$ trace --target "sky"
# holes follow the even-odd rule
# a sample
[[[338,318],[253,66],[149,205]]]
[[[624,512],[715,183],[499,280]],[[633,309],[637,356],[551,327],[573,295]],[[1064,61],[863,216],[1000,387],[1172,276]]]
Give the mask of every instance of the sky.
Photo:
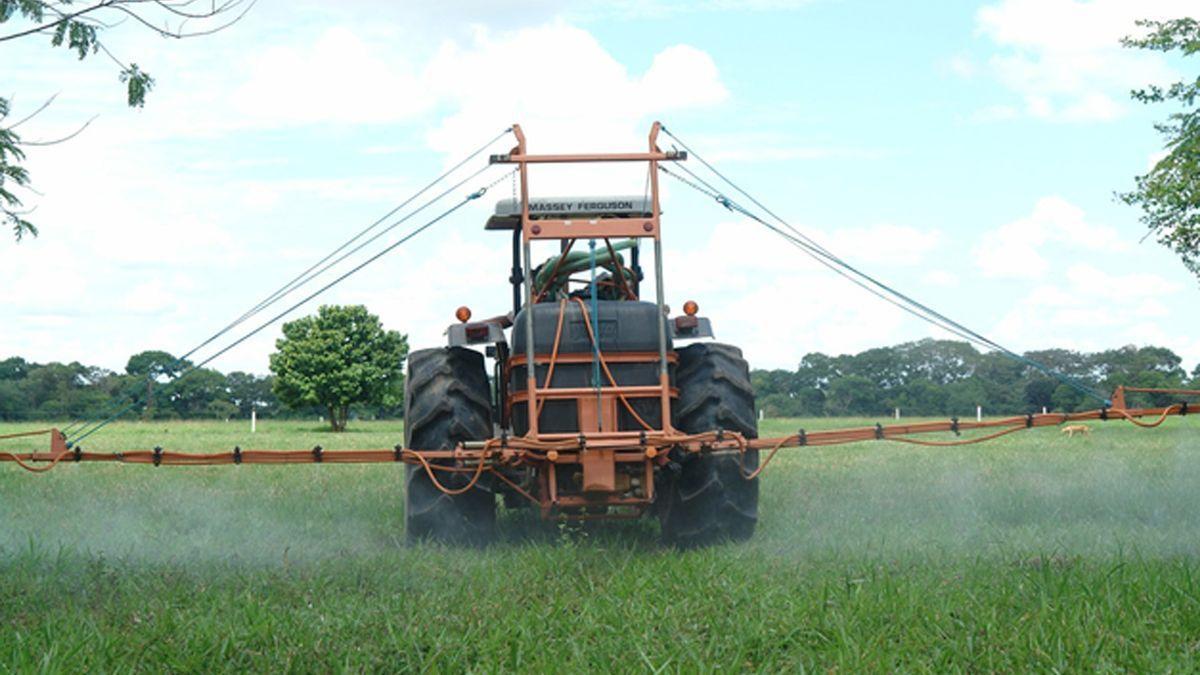
[[[1137,211],[1114,198],[1153,164],[1163,144],[1152,125],[1172,111],[1130,101],[1130,89],[1195,76],[1199,64],[1119,47],[1137,19],[1187,16],[1193,0],[1018,0],[897,2],[858,0],[555,1],[408,3],[261,0],[240,23],[211,37],[165,40],[126,20],[103,34],[111,51],[157,78],[143,110],[126,107],[117,68],[102,55],[81,62],[41,36],[0,43],[0,94],[11,96],[17,120],[54,95],[52,106],[19,128],[26,140],[55,139],[95,120],[70,142],[28,149],[34,192],[24,194],[42,234],[19,243],[0,237],[0,355],[123,368],[129,355],[147,348],[185,353],[509,125],[520,122],[532,152],[641,150],[656,119],[776,213],[844,259],[1016,351],[1058,347],[1086,350],[1153,344],[1175,349],[1190,370],[1200,359],[1197,281],[1171,253],[1145,236]],[[838,354],[944,334],[836,277],[761,226],[664,176],[665,294],[672,307],[695,299],[720,340],[741,346],[753,367],[793,369],[808,352]],[[311,314],[319,303],[362,303],[417,348],[439,346],[460,304],[482,317],[508,311],[509,238],[482,228],[495,201],[512,196],[513,184],[498,166],[450,193],[441,209],[498,178],[488,193],[290,315]],[[530,176],[533,195],[641,194],[646,176],[638,170],[540,170]],[[263,373],[280,330],[275,324],[219,358],[213,367]],[[350,266],[440,211],[433,206],[345,263]],[[196,354],[201,358],[226,344],[219,340]],[[505,152],[513,143],[508,137],[488,151]]]

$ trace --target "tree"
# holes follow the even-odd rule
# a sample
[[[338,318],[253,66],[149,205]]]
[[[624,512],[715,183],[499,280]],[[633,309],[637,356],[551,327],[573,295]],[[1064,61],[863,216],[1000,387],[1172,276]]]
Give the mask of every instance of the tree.
[[[126,366],[126,372],[130,375],[156,380],[171,379],[178,376],[181,371],[190,367],[191,363],[186,360],[181,361],[169,353],[161,350],[147,350],[133,355],[128,360]]]
[[[222,406],[219,410],[236,412],[236,408],[228,401],[225,375],[215,370],[204,367],[190,372],[187,377],[174,381],[169,389],[165,391],[166,405],[171,412],[171,417],[188,418],[219,416],[213,412],[213,403],[220,401],[226,403],[228,407]],[[232,417],[231,413],[221,418]]]
[[[155,81],[134,62],[127,63],[116,56],[101,38],[105,31],[127,20],[162,37],[178,39],[208,35],[224,29],[241,19],[256,0],[70,0],[0,0],[0,24],[23,22],[28,24],[0,34],[0,43],[41,36],[48,37],[52,47],[64,47],[76,53],[80,61],[101,52],[119,67],[119,81],[125,85],[127,102],[130,107],[141,108]],[[27,141],[15,130],[49,106],[53,98],[20,120],[8,124],[10,101],[0,97],[0,221],[11,228],[18,242],[27,234],[36,236],[39,230],[26,217],[29,213],[17,191],[29,186],[29,175],[23,165],[26,147],[54,144],[79,134],[87,124],[65,138],[48,141]]]
[[[281,402],[290,407],[320,406],[327,411],[333,431],[344,431],[351,404],[394,405],[402,398],[403,374],[401,367],[408,350],[407,337],[395,331],[384,330],[378,317],[369,313],[363,305],[348,306],[322,306],[316,316],[305,317],[282,325],[283,337],[276,342],[276,352],[270,356],[270,367],[275,376],[274,391]]]
[[[862,416],[880,414],[885,408],[880,389],[875,383],[865,377],[857,375],[851,375],[833,381],[829,386],[826,402],[826,413],[836,416]]]
[[[154,392],[156,383],[168,381],[178,377],[182,371],[191,367],[191,362],[186,360],[181,361],[169,353],[161,350],[147,350],[131,356],[127,362],[126,373],[135,379],[131,387],[145,388],[145,406],[142,412],[143,419],[152,419],[155,414],[155,399]],[[141,391],[131,388],[128,392],[131,397],[135,398],[140,395]]]
[[[230,402],[237,407],[237,413],[243,417],[249,417],[252,411],[257,411],[258,416],[269,416],[275,413],[279,403],[272,390],[273,378],[269,376],[265,377],[239,371],[233,371],[226,376],[226,386]]]
[[[0,361],[0,380],[19,380],[26,377],[30,368],[30,364],[24,359],[20,357],[11,357]]]
[[[1156,124],[1155,128],[1166,140],[1166,156],[1159,160],[1148,173],[1135,179],[1135,190],[1117,195],[1121,200],[1142,209],[1141,220],[1161,243],[1172,249],[1193,273],[1200,275],[1200,109],[1196,108],[1200,92],[1200,79],[1180,81],[1165,88],[1154,85],[1130,93],[1134,99],[1146,104],[1172,101],[1184,108],[1170,115],[1165,123]],[[1151,29],[1146,36],[1138,38],[1128,37],[1123,40],[1124,46],[1163,52],[1178,52],[1187,57],[1200,52],[1200,22],[1192,18],[1164,21],[1140,21],[1137,25]]]

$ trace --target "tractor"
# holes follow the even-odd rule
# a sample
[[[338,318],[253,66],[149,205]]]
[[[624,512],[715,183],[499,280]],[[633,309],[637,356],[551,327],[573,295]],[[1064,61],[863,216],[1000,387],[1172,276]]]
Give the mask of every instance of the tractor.
[[[736,346],[712,342],[711,323],[690,299],[673,318],[664,299],[658,162],[686,160],[686,153],[659,150],[655,124],[646,154],[528,155],[520,128],[513,128],[519,144],[508,154],[491,156],[491,162],[517,164],[521,197],[498,202],[484,229],[512,234],[512,309],[502,316],[473,322],[466,306],[458,309],[445,346],[415,351],[408,356],[405,389],[405,447],[432,450],[489,446],[503,452],[510,439],[562,444],[563,450],[551,449],[487,473],[430,471],[419,463],[406,466],[405,521],[408,540],[432,540],[454,544],[483,544],[495,537],[497,507],[537,507],[544,518],[597,519],[657,515],[664,541],[682,548],[750,538],[757,524],[758,478],[746,478],[758,464],[757,450],[717,444],[693,453],[647,440],[710,433],[757,438],[755,399],[746,359]],[[531,164],[648,162],[648,189],[641,196],[530,198],[528,168]],[[654,299],[643,300],[642,245],[646,240],[653,244]],[[533,246],[551,244],[558,250],[535,265]],[[446,458],[429,461],[444,466],[463,462]]]

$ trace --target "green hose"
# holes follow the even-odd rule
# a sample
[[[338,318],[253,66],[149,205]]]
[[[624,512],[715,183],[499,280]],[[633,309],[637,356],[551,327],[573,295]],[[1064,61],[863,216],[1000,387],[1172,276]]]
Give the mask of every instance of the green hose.
[[[552,274],[558,278],[564,280],[572,274],[586,270],[590,267],[590,256],[588,252],[570,252],[566,257],[561,266],[555,270],[561,255],[552,256],[543,263],[535,277],[535,286],[539,289],[546,289]],[[600,267],[607,267],[615,272],[612,255],[605,246],[605,249],[596,253],[596,265]],[[636,240],[631,239],[612,244],[613,252],[629,249],[636,245]],[[624,269],[624,263],[623,258],[618,253],[615,257]],[[555,290],[561,287],[562,283],[555,283]]]

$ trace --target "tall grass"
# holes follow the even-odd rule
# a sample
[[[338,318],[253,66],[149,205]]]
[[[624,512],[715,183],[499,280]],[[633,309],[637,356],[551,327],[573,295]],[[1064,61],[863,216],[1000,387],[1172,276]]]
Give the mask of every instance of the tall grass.
[[[547,525],[518,512],[504,517],[505,541],[484,551],[403,546],[402,471],[399,466],[171,467],[67,465],[39,477],[0,465],[0,667],[12,670],[303,670],[680,670],[719,669],[858,670],[1197,669],[1200,625],[1200,445],[1190,417],[1149,432],[1118,423],[1097,424],[1091,439],[1066,439],[1051,429],[1028,431],[985,445],[936,450],[883,442],[783,452],[763,477],[760,530],[751,543],[684,552],[661,548],[653,522]],[[121,424],[95,437],[91,451],[153,447],[201,451],[221,447],[390,447],[403,436],[397,423],[363,424],[348,434],[329,434],[315,424],[266,422],[254,437],[230,423]],[[763,435],[778,435],[846,420],[772,420],[763,425]]]

